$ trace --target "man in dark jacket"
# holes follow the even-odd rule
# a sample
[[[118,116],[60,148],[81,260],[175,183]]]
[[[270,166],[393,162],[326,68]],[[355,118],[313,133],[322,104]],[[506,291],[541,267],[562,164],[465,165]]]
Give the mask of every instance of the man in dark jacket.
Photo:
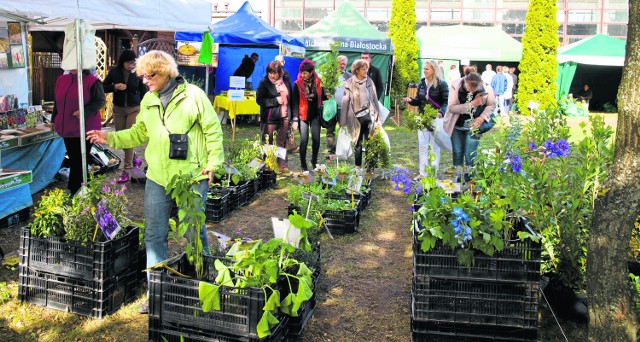
[[[384,97],[384,86],[381,74],[379,69],[372,65],[370,53],[367,51],[361,52],[361,58],[367,61],[369,65],[368,77],[371,78],[374,83],[376,90],[376,94],[381,102]]]
[[[245,55],[239,67],[234,72],[233,76],[241,76],[246,78],[246,79],[250,78],[254,70],[257,61],[259,57],[257,53],[252,53],[250,57]]]

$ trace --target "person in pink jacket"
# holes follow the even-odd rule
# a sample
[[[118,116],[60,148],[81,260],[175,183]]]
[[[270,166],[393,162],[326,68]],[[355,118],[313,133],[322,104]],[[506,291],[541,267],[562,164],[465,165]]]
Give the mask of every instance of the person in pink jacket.
[[[491,86],[484,85],[481,77],[478,73],[472,72],[450,85],[447,110],[444,117],[444,130],[451,137],[453,160],[453,166],[461,166],[463,165],[472,166],[475,158],[480,136],[472,132],[484,122],[489,122],[491,119],[491,113],[496,109],[496,100]]]

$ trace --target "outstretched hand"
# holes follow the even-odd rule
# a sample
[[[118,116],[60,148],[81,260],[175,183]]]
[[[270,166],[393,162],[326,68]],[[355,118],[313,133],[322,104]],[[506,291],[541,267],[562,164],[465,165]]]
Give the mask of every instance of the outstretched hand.
[[[86,139],[89,141],[93,144],[97,143],[106,144],[107,140],[107,133],[103,131],[99,130],[92,130],[87,132],[86,133]]]

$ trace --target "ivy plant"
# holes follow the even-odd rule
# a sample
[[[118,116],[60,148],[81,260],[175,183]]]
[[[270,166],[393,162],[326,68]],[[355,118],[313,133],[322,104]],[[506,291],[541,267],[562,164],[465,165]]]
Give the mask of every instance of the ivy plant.
[[[232,245],[226,255],[232,262],[226,263],[219,259],[215,259],[214,264],[217,274],[214,283],[200,282],[199,289],[199,297],[202,302],[202,308],[204,312],[221,309],[220,287],[225,286],[241,288],[251,287],[262,288],[265,298],[265,304],[263,308],[263,314],[257,325],[258,338],[262,338],[271,335],[271,329],[280,322],[276,317],[279,311],[291,316],[297,316],[303,303],[313,296],[312,271],[303,262],[299,262],[290,256],[297,250],[283,239],[273,238],[265,243],[258,241],[239,241]],[[307,230],[312,227],[313,222],[304,218],[297,214],[289,215],[289,220],[292,226],[300,229],[301,234],[300,249],[310,251],[311,247],[307,239]],[[280,290],[271,285],[283,281],[288,287],[287,295],[282,299]],[[297,290],[294,291],[293,281],[297,284]]]

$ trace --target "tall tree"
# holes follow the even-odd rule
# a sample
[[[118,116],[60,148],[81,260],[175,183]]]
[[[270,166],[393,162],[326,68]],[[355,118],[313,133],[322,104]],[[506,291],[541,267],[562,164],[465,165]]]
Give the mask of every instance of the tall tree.
[[[629,17],[625,63],[618,93],[618,115],[615,150],[613,164],[604,185],[606,192],[596,200],[591,227],[587,263],[587,288],[589,300],[589,341],[636,341],[637,315],[630,289],[627,266],[627,253],[633,227],[640,210],[640,89],[637,84],[640,74],[640,0],[629,0]]]
[[[517,103],[521,112],[526,114],[529,102],[533,101],[539,104],[542,110],[556,105],[555,97],[557,86],[555,82],[557,77],[557,56],[558,40],[557,29],[559,24],[556,20],[557,10],[556,0],[530,0],[525,22],[525,29],[522,41],[522,57],[519,66],[521,72],[518,87]]]
[[[416,23],[415,0],[392,0],[391,17],[389,27],[389,36],[394,46],[394,50],[395,60],[393,69],[392,92],[392,96],[405,96],[407,89],[407,84],[420,78],[416,59],[419,55],[419,48],[415,34],[416,30]]]

